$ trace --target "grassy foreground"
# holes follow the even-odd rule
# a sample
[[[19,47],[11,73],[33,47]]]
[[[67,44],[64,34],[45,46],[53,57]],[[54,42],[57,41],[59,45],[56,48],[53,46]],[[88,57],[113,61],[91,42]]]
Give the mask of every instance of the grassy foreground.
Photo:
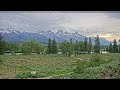
[[[119,78],[120,76],[120,54],[99,54],[100,57],[97,57],[101,59],[98,61],[92,61],[92,55],[87,54],[81,55],[76,56],[78,57],[67,57],[60,55],[56,55],[50,54],[52,55],[0,55],[0,77],[1,79],[5,79],[7,78],[11,79],[32,78],[45,78],[60,79],[95,79],[114,78]],[[77,66],[79,68],[76,70]],[[81,72],[77,72],[77,70],[79,71]]]

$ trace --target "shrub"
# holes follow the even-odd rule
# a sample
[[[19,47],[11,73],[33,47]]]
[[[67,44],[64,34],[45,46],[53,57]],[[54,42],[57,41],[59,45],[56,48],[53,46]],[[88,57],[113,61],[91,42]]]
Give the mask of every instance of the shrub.
[[[20,73],[15,76],[18,78],[28,78],[29,77],[28,73]]]
[[[92,63],[94,62],[89,62],[89,64],[87,61],[83,67],[85,68],[81,68],[79,67],[81,66],[77,66],[76,71],[77,69],[77,73],[73,73],[73,75],[69,76],[70,78],[81,79],[116,79],[120,78],[120,61],[119,60],[117,61],[113,61],[99,65],[95,66],[95,64]],[[94,67],[90,66],[92,67],[89,66],[90,64],[91,63],[94,65]],[[81,69],[83,70],[81,73]]]
[[[15,77],[20,78],[37,78],[38,77],[38,73],[34,74],[31,74],[31,72],[26,72],[22,73],[17,74],[17,76]]]
[[[82,73],[83,71],[86,67],[86,61],[77,61],[76,65],[76,69],[74,71],[77,73]]]
[[[101,63],[101,57],[97,54],[93,55],[92,55],[91,59],[88,61],[77,61],[76,66],[75,72],[78,73],[83,73],[84,71],[84,69],[91,67],[99,66]]]
[[[91,58],[91,61],[98,62],[102,59],[101,58],[99,54],[93,54]]]
[[[101,58],[99,54],[96,54],[92,55],[92,56],[89,62],[87,63],[89,63],[88,66],[91,67],[98,66],[102,63],[103,59],[102,61]]]

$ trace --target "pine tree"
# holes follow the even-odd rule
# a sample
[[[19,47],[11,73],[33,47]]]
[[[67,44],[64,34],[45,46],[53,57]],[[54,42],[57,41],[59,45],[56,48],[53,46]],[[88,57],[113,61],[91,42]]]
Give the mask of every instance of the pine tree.
[[[48,43],[48,54],[51,54],[51,38],[49,38]]]
[[[30,54],[35,52],[36,47],[35,43],[37,43],[33,40],[28,40],[25,42],[23,42],[22,46],[22,50],[21,51],[26,54]]]
[[[81,52],[85,51],[84,50],[84,42],[80,42],[82,41],[78,42],[79,50]]]
[[[74,44],[73,46],[74,42],[73,44],[72,40],[71,38],[69,43],[68,41],[68,55],[71,56],[74,52]]]
[[[91,53],[92,49],[92,46],[91,37],[89,38],[88,49],[88,53]]]
[[[119,46],[118,50],[119,54],[120,52],[120,38],[119,40],[118,43],[119,41],[119,45],[118,48]]]
[[[73,45],[73,43],[71,46],[71,43],[66,41],[64,43],[63,41],[60,45],[60,48],[62,52],[62,54],[66,55],[67,56],[71,56],[72,55],[74,50]]]
[[[79,46],[78,45],[78,41],[76,40],[74,47],[75,55],[75,57],[77,53],[78,55]]]
[[[52,41],[51,46],[51,53],[56,54],[57,52],[57,45],[55,39],[55,37]]]
[[[96,53],[100,53],[100,45],[99,36],[97,35],[96,39],[95,37],[95,41],[94,52]]]
[[[118,48],[117,44],[116,39],[114,39],[113,46],[113,53],[118,53]]]
[[[0,36],[0,54],[4,54],[5,45],[5,41],[4,43],[1,33]]]
[[[88,46],[87,37],[85,37],[84,44],[84,51],[87,51],[88,50]]]
[[[105,51],[109,52],[109,50],[108,45],[105,50]]]
[[[113,48],[112,43],[110,43],[109,48],[109,52],[112,53],[113,52]]]
[[[64,42],[60,43],[60,48],[62,52],[62,54],[66,55],[67,57],[68,47],[66,39]]]

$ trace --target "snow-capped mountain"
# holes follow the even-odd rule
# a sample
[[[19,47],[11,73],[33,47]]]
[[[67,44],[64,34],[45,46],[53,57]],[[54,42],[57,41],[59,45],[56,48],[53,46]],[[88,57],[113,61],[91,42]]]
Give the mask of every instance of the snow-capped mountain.
[[[71,36],[71,34],[65,31],[65,32],[62,30],[58,30],[56,33],[57,36],[60,37],[65,40],[70,40]]]
[[[59,30],[55,33],[58,35],[63,35],[63,33],[64,35],[63,30]]]
[[[104,38],[100,38],[100,43],[103,45],[110,45],[108,44],[112,43]],[[95,37],[91,37],[91,40],[92,44],[95,44]]]
[[[0,33],[12,33],[19,34],[20,32],[21,31],[14,30],[10,28],[6,28],[8,29],[0,29]]]
[[[38,30],[38,33],[41,35],[45,35],[46,32],[42,30]]]
[[[66,40],[69,41],[71,38],[74,43],[76,40],[79,41],[84,41],[84,40],[86,36],[82,35],[77,32],[72,33],[66,32],[68,31],[58,30],[57,32],[53,32],[49,30],[47,31],[39,30],[38,33],[22,32],[15,30],[11,29],[13,28],[8,28],[6,29],[0,29],[0,33],[3,34],[4,40],[8,42],[22,42],[26,40],[31,39],[37,40],[37,41],[46,43],[48,42],[48,38],[52,38],[51,39],[55,38],[57,42],[58,43],[62,42]],[[100,43],[103,45],[109,45],[110,42],[105,39],[106,38],[100,38]],[[95,37],[91,37],[91,40],[94,45],[95,39]]]

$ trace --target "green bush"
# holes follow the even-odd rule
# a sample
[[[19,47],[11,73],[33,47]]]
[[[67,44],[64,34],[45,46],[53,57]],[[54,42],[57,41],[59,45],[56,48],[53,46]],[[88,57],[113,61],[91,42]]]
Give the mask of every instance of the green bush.
[[[77,73],[82,73],[86,67],[87,66],[86,61],[77,61],[76,64],[76,69],[74,71]]]
[[[91,58],[91,61],[96,62],[100,62],[101,58],[99,54],[93,54]]]
[[[102,64],[106,62],[106,61],[101,59],[100,55],[96,54],[95,54],[93,55],[92,55],[90,60],[78,61],[77,61],[76,65],[76,69],[74,71],[79,74],[84,72],[84,69],[92,67],[100,66]]]
[[[23,72],[25,73],[20,73],[15,76],[18,78],[37,78],[38,77],[38,73],[34,74],[31,74],[31,72]]]
[[[101,57],[97,54],[94,55],[93,54],[91,58],[88,62],[87,60],[81,61],[77,61],[76,66],[75,72],[78,73],[82,73],[83,72],[85,68],[90,67],[99,66],[100,65]]]
[[[83,64],[82,62],[81,64],[83,65],[79,66],[77,66],[76,69],[77,73],[73,73],[72,75],[66,76],[67,77],[75,79],[116,79],[120,78],[120,61],[119,60],[117,61],[113,61],[106,63],[101,64],[100,62],[100,65],[96,65],[95,63],[89,61],[88,63],[87,61]],[[79,64],[80,65],[80,61]],[[81,71],[82,69],[82,73]],[[63,78],[65,78],[64,76]]]
[[[104,60],[102,60],[99,54],[93,54],[89,62],[87,63],[89,63],[88,66],[89,67],[93,67],[98,66],[102,63],[103,63]]]
[[[28,73],[20,73],[15,76],[18,78],[28,78],[29,77]]]

